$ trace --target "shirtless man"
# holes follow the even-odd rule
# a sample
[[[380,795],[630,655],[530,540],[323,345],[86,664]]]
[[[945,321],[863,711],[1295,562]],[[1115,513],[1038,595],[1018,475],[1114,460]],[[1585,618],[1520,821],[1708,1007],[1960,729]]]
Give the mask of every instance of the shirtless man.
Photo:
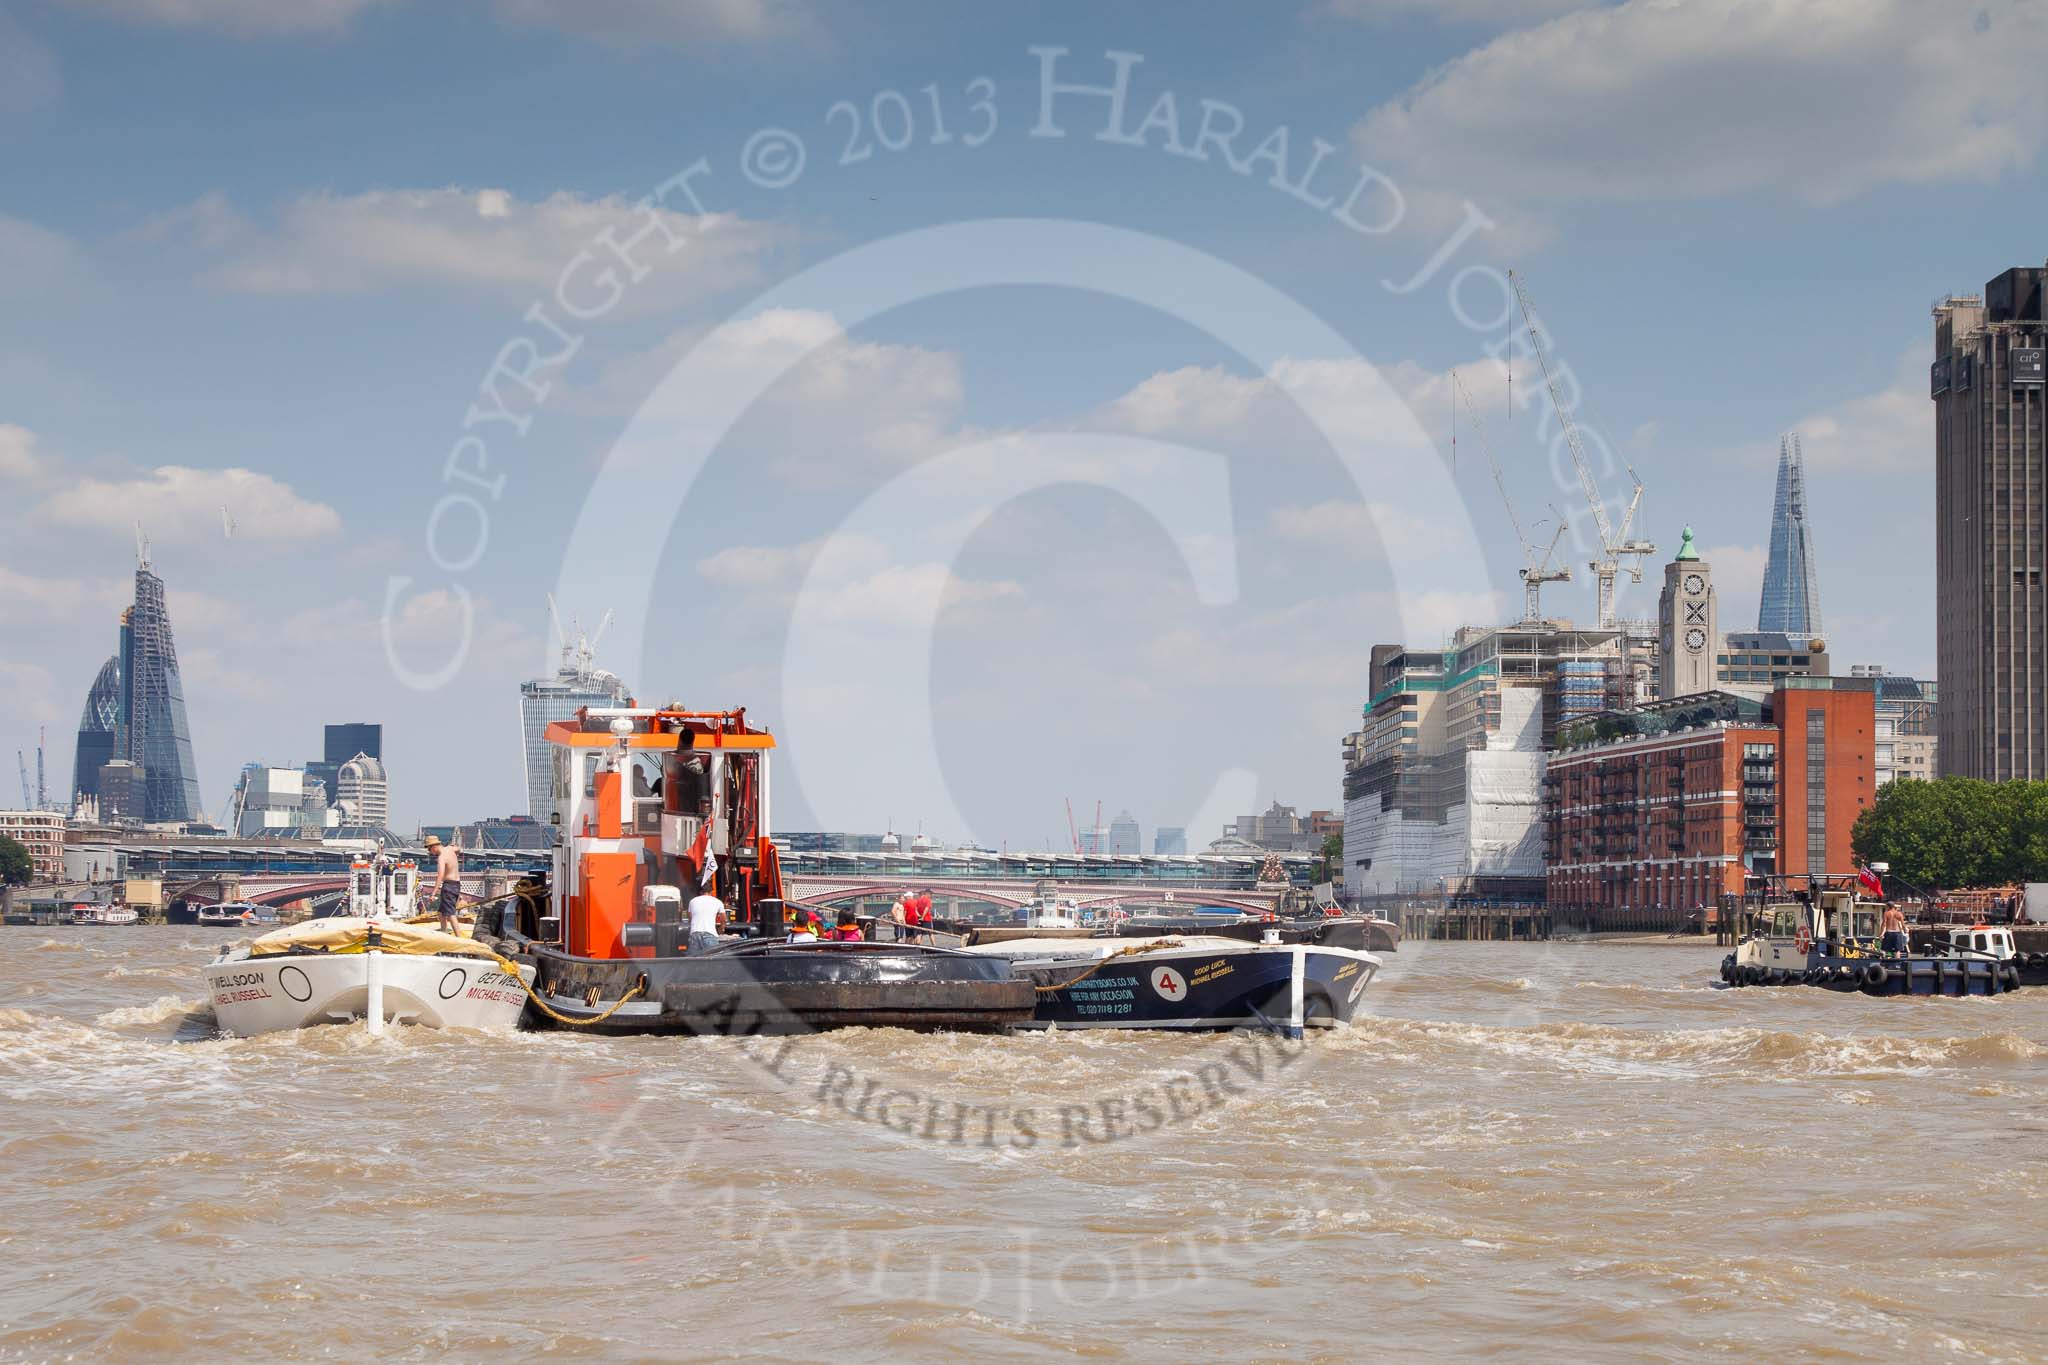
[[[1888,906],[1883,915],[1881,925],[1881,951],[1888,955],[1904,954],[1907,950],[1909,941],[1903,912],[1896,906]]]
[[[458,855],[454,848],[443,844],[437,836],[429,835],[425,841],[425,851],[437,859],[433,894],[438,903],[439,927],[443,933],[459,934],[458,910],[461,887]]]

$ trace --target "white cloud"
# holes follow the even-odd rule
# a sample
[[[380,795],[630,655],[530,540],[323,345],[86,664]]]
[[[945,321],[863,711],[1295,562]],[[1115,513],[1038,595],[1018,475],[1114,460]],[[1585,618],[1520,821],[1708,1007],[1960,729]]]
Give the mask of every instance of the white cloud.
[[[1481,23],[1504,26],[1550,18],[1586,7],[1599,0],[1324,0],[1318,12],[1342,18],[1371,21],[1397,17],[1426,16],[1444,23]]]
[[[565,298],[578,309],[594,310],[616,296],[623,308],[665,307],[755,279],[762,257],[786,236],[780,229],[722,214],[698,216],[675,210],[689,202],[679,191],[669,195],[670,209],[649,211],[619,194],[592,199],[561,191],[537,201],[524,201],[500,188],[448,188],[305,194],[282,207],[269,227],[253,222],[216,193],[151,220],[143,229],[150,237],[182,241],[220,258],[207,277],[221,287],[245,293],[352,294],[419,285],[447,285]],[[607,231],[646,273],[639,278],[597,241]],[[655,230],[636,245],[626,245],[651,225]]]
[[[1764,545],[1725,544],[1702,547],[1699,554],[1712,567],[1720,628],[1724,632],[1756,629],[1762,580],[1769,549]]]
[[[576,35],[622,44],[657,42],[686,47],[733,42],[745,43],[804,38],[815,20],[802,0],[497,0],[496,11],[509,23],[550,27]]]
[[[289,486],[263,474],[244,469],[200,469],[167,465],[131,477],[110,479],[81,477],[70,481],[41,504],[41,515],[56,525],[127,533],[138,520],[152,538],[170,541],[205,539],[222,535],[220,508],[226,506],[237,523],[236,538],[294,543],[338,533],[342,524],[334,508],[302,497]]]
[[[0,621],[14,626],[30,622],[71,622],[94,619],[104,614],[108,618],[131,598],[129,590],[119,579],[89,580],[72,577],[48,576],[12,569],[0,563]]]
[[[1323,552],[1353,556],[1383,555],[1425,550],[1437,540],[1437,529],[1430,525],[1408,521],[1391,504],[1344,499],[1334,499],[1307,506],[1285,505],[1275,508],[1269,516],[1269,527],[1281,539]]]
[[[0,213],[0,298],[19,297],[69,286],[78,282],[85,259],[83,251],[67,237],[29,221]]]
[[[678,334],[650,352],[613,366],[587,391],[566,396],[565,409],[618,415],[646,406],[643,418],[679,440],[723,443],[726,432],[701,429],[697,392],[745,392],[781,375],[743,420],[740,438],[780,478],[810,486],[865,482],[876,470],[900,469],[963,437],[958,421],[965,398],[958,358],[947,352],[849,339],[829,314],[803,310],[773,310],[721,326],[714,331]],[[691,392],[656,393],[663,378],[688,355],[695,379]],[[671,444],[648,436],[650,449],[667,450]]]
[[[1928,474],[1934,462],[1934,405],[1928,400],[1926,384],[1927,347],[1918,344],[1903,351],[1888,387],[1810,412],[1785,426],[1799,434],[1806,467],[1812,473],[1853,472],[1860,476]],[[1753,467],[1775,467],[1779,454],[1778,438],[1774,437],[1714,453],[1714,460],[1734,460]]]
[[[0,482],[30,482],[39,478],[45,470],[45,461],[36,454],[37,436],[31,431],[18,425],[0,423]]]
[[[808,6],[799,0],[488,0],[490,10],[507,24],[537,26],[616,43],[653,42],[689,46],[712,42],[757,42],[803,36],[811,21]],[[346,31],[362,15],[400,0],[68,0],[72,6],[131,21],[167,27],[217,30],[241,38],[334,34]]]
[[[1585,10],[1500,37],[1448,64],[1399,99],[1375,108],[1353,132],[1365,159],[1436,187],[1531,202],[1675,198],[1769,190],[1823,202],[1843,199],[1885,182],[1987,181],[2031,164],[2048,130],[2048,90],[2039,79],[2048,15],[2026,0],[1993,0],[1967,7],[1902,0],[1631,0],[1616,7]]]
[[[217,29],[242,37],[278,36],[312,33],[335,33],[346,29],[359,15],[391,0],[68,0],[73,7],[95,11],[117,18],[166,27]]]
[[[976,609],[1025,598],[1023,586],[1011,580],[979,581],[960,576],[944,563],[891,564],[865,577],[832,585],[813,606],[818,620],[834,626],[916,629],[928,620],[927,604],[936,596],[942,614],[954,622],[977,615]]]
[[[4,7],[0,7],[0,118],[17,118],[26,116],[56,103],[61,96],[63,85],[60,66],[53,52],[16,22]]]

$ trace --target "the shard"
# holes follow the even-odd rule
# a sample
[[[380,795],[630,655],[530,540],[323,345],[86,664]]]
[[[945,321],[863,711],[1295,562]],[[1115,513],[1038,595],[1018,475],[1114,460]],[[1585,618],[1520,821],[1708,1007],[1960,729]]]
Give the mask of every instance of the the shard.
[[[1817,573],[1807,512],[1802,450],[1797,432],[1782,438],[1768,560],[1763,581],[1757,629],[1795,636],[1818,636],[1822,629]]]

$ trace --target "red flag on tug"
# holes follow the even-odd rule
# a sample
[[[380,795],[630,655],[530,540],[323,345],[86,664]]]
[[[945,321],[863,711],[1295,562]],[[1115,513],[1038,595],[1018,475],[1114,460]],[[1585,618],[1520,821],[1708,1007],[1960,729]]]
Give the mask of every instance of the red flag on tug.
[[[1881,897],[1884,893],[1883,885],[1880,877],[1866,865],[1859,865],[1858,872],[1858,879],[1863,889],[1873,895]]]
[[[700,886],[707,887],[712,884],[716,870],[716,859],[709,849],[710,822],[706,820],[700,824],[700,828],[690,848],[688,856],[691,862],[700,868]]]

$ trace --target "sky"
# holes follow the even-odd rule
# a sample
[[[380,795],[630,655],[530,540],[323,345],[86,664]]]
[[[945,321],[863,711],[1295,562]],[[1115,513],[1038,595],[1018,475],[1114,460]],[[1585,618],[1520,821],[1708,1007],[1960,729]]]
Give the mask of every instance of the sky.
[[[1340,736],[1356,728],[1375,642],[1425,644],[1518,614],[1523,556],[1486,452],[1540,558],[1561,517],[1575,581],[1546,589],[1548,612],[1590,620],[1598,534],[1506,272],[1522,280],[1613,523],[1643,484],[1632,532],[1659,546],[1620,611],[1653,618],[1661,566],[1688,524],[1717,575],[1723,629],[1754,625],[1780,435],[1801,433],[1832,658],[1933,675],[1931,303],[2045,255],[2048,11],[2038,0],[1304,0],[1300,3],[966,5],[749,0],[0,0],[0,737],[29,754],[46,726],[51,785],[67,789],[78,714],[129,596],[138,521],[167,584],[206,807],[221,815],[242,764],[317,758],[325,722],[381,721],[396,829],[520,811],[517,684],[558,659],[547,599],[586,629],[641,702],[745,708],[784,742],[773,823],[1041,848],[1121,809],[1204,842],[1245,809],[1341,804]]]

